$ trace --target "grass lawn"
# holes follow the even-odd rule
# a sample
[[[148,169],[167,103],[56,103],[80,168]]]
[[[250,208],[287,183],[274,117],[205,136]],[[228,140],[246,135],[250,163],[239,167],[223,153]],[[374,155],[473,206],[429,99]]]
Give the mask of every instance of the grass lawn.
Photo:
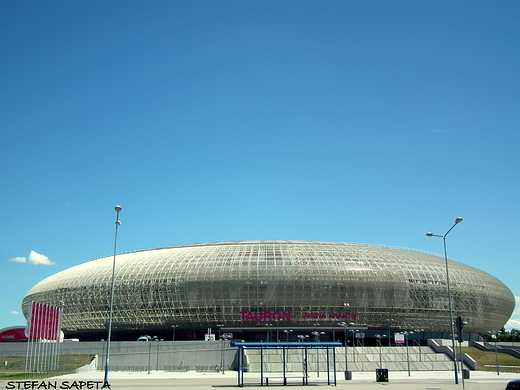
[[[462,352],[467,354],[477,361],[477,370],[486,370],[485,366],[487,365],[496,366],[496,356],[498,356],[498,362],[499,366],[520,366],[520,359],[517,358],[510,355],[501,353],[495,354],[495,352],[486,351],[482,351],[475,347],[464,347]]]
[[[32,378],[42,378],[55,375],[57,373],[69,373],[82,366],[89,364],[95,356],[92,355],[60,355],[58,369],[48,374],[36,374],[29,376]],[[6,380],[24,378],[25,365],[26,361],[26,357],[10,357],[8,358],[0,357],[1,362],[3,363],[0,369],[0,380]]]

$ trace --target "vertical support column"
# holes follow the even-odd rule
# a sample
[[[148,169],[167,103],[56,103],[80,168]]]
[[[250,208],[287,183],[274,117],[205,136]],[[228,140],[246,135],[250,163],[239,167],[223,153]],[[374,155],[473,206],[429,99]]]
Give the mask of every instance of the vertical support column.
[[[330,385],[330,359],[329,352],[329,348],[327,345],[326,349],[327,365],[327,375],[328,383],[326,384]]]
[[[334,379],[334,386],[338,385],[337,384],[337,379],[336,362],[336,354],[335,347],[333,347],[333,361]]]
[[[243,359],[244,361],[243,352],[243,346],[239,346],[238,355],[238,387],[243,387]]]
[[[263,366],[263,349],[264,348],[260,347],[260,364],[261,362],[260,371],[260,377],[261,385],[262,387],[264,383]]]
[[[306,346],[304,348],[305,361],[304,366],[304,384],[307,385],[308,385],[308,350]]]
[[[284,385],[286,385],[286,346],[282,347],[282,359],[283,369]]]

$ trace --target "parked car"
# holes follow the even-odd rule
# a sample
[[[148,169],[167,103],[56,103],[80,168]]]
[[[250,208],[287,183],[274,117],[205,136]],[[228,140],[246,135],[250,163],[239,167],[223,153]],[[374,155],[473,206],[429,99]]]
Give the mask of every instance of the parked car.
[[[509,382],[506,387],[505,390],[516,390],[520,389],[520,379],[518,380],[514,380]]]
[[[139,341],[149,341],[150,337],[151,336],[141,336],[136,340]]]

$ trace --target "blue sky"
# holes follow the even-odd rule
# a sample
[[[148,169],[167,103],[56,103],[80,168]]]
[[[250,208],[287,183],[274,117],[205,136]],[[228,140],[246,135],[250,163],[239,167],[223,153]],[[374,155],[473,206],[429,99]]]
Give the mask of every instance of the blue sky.
[[[113,252],[115,204],[123,205],[117,248],[121,251],[204,242],[264,239],[318,240],[388,245],[442,253],[442,239],[426,237],[425,233],[444,234],[459,215],[465,218],[447,237],[449,257],[494,275],[511,288],[519,303],[509,326],[520,327],[519,240],[520,52],[519,1],[45,1],[3,0],[0,5],[0,122],[1,276],[0,327],[26,324],[19,306],[27,291],[40,280],[66,268]]]

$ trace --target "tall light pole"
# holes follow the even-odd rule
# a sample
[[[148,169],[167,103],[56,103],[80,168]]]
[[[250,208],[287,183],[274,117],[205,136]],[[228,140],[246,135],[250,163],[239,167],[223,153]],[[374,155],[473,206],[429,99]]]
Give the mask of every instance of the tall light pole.
[[[500,375],[499,366],[498,354],[497,349],[497,345],[498,335],[502,332],[493,331],[489,331],[488,333],[495,338],[495,351],[496,369],[497,375]]]
[[[115,209],[116,213],[115,230],[114,246],[113,259],[112,271],[111,290],[110,294],[109,315],[108,332],[107,341],[107,347],[105,363],[105,372],[104,379],[103,388],[109,388],[108,380],[109,366],[110,345],[112,328],[113,310],[114,287],[115,285],[115,275],[116,257],[117,245],[118,227],[122,224],[119,220],[119,214],[122,210],[122,206],[116,204]]]
[[[448,261],[446,245],[446,237],[455,226],[464,219],[461,217],[457,217],[455,222],[449,230],[443,235],[437,235],[429,232],[425,235],[428,237],[440,237],[443,239],[446,274],[447,286],[448,297],[449,311],[450,322],[452,345],[454,367],[455,384],[458,384],[457,362],[456,360],[455,337],[454,323],[453,316],[453,310],[451,294]]]

